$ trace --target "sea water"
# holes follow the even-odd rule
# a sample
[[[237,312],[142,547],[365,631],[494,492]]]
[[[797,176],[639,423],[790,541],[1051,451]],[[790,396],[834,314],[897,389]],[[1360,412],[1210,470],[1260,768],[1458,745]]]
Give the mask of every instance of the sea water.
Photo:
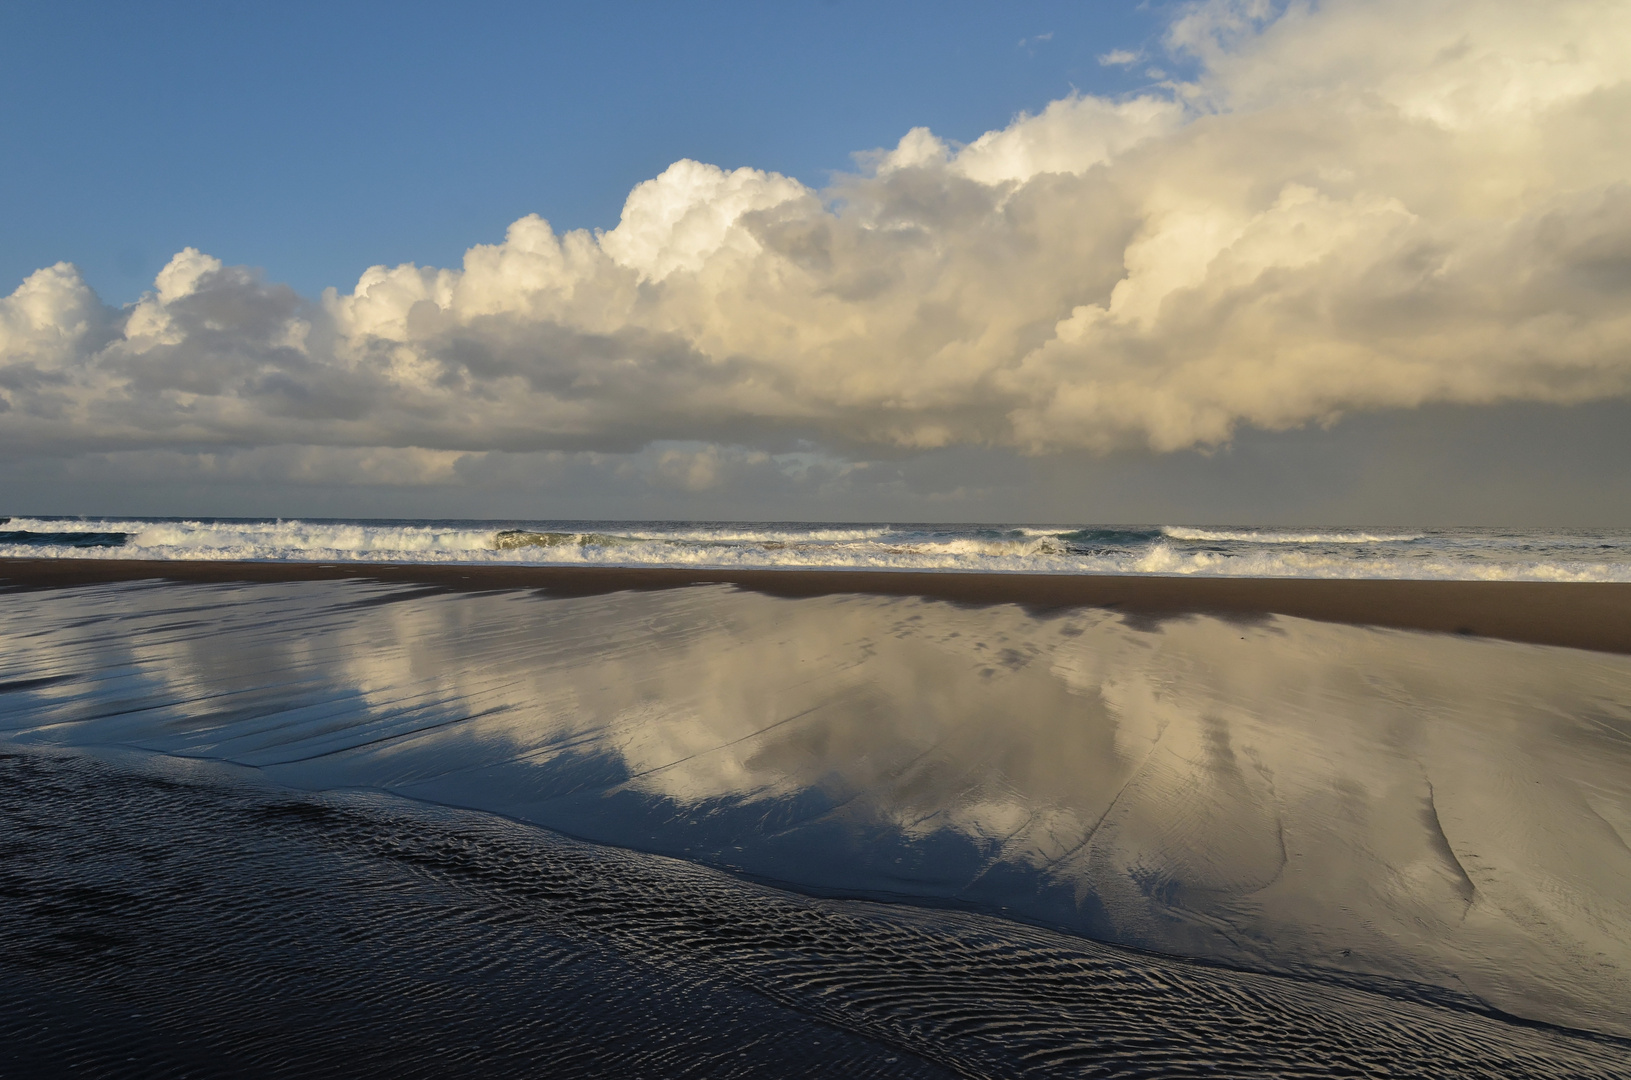
[[[465,563],[723,568],[805,568],[1343,578],[1572,581],[1631,581],[1631,530],[1467,528],[1229,528],[1182,525],[940,524],[272,519],[18,517],[0,520],[0,557]]]

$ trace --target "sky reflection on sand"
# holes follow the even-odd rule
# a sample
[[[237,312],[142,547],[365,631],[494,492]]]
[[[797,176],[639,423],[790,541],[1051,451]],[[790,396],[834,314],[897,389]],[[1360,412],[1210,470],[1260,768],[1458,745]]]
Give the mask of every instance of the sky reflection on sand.
[[[524,592],[447,595],[366,583],[115,587],[11,594],[0,618],[0,680],[70,677],[0,693],[0,726],[26,738],[73,744],[115,743],[241,762],[302,788],[357,786],[498,812],[594,839],[685,856],[813,888],[966,901],[1150,949],[1272,969],[1360,972],[1438,985],[1524,1016],[1628,1034],[1622,1007],[1631,990],[1631,657],[1275,618],[1247,624],[1200,617],[1141,624],[1101,610],[1048,615],[879,596],[781,600],[719,587],[555,600]]]

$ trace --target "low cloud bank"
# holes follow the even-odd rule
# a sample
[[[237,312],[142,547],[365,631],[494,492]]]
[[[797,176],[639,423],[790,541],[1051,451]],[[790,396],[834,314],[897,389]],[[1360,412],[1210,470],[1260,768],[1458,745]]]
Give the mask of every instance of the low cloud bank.
[[[502,243],[471,247],[460,269],[373,266],[350,292],[308,298],[190,248],[175,256],[139,303],[109,309],[65,262],[36,272],[0,304],[0,447],[54,455],[227,447],[418,448],[431,472],[448,468],[440,452],[563,451],[626,454],[666,441],[736,446],[740,456],[816,452],[851,459],[964,444],[1049,453],[1218,446],[1243,427],[1278,430],[1331,421],[1345,412],[1429,404],[1574,403],[1631,394],[1631,12],[1628,3],[1399,3],[1205,3],[1188,8],[1168,29],[1167,49],[1198,61],[1199,76],[1119,100],[1074,95],[959,147],[917,128],[820,192],[778,174],[682,161],[631,191],[616,229],[557,233],[537,215],[514,222]],[[681,486],[705,487],[731,472],[706,455],[668,463]]]

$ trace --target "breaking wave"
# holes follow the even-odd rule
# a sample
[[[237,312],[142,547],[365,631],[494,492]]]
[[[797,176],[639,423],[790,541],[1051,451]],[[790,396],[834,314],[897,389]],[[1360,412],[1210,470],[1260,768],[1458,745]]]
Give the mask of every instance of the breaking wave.
[[[1131,574],[1270,577],[1582,581],[1631,581],[1631,532],[1621,530],[1525,531],[1487,529],[1265,529],[1164,526],[812,524],[808,523],[153,519],[19,517],[0,521],[0,557],[435,563],[691,567],[733,569],[782,568],[1073,574]]]

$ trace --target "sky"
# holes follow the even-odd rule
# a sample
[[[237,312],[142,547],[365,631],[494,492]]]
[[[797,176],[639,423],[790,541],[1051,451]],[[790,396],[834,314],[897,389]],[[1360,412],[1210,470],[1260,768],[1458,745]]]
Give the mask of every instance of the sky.
[[[0,22],[0,513],[1358,524],[1631,525],[1631,64],[1631,2],[1353,2],[741,4],[88,4],[11,1]]]

